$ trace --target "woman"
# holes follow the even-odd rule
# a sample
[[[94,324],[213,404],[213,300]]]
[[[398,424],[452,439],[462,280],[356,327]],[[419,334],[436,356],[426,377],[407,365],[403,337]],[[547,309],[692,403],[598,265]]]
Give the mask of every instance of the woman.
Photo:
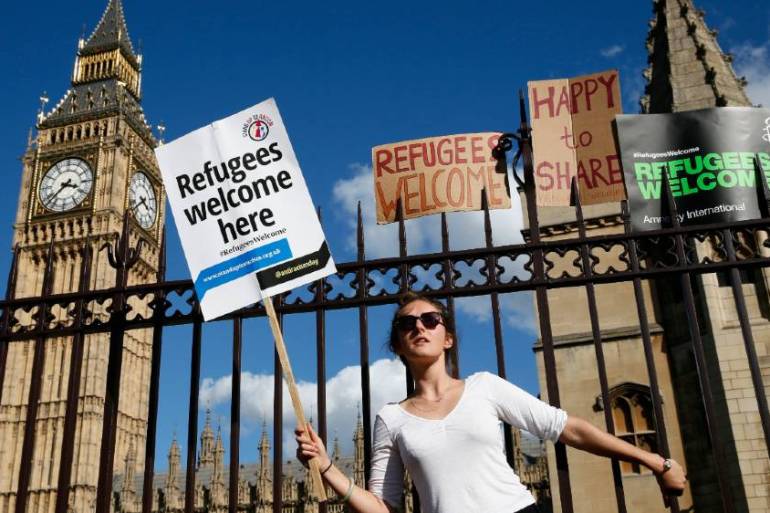
[[[598,429],[588,422],[547,404],[493,374],[477,373],[464,380],[454,379],[447,371],[447,353],[457,339],[453,320],[440,302],[409,293],[405,295],[393,320],[390,347],[409,368],[415,382],[415,391],[402,402],[387,404],[378,414],[375,421],[371,474],[368,490],[355,487],[352,481],[333,465],[322,442],[308,423],[307,430],[296,429],[297,457],[304,463],[317,456],[323,478],[354,511],[361,513],[391,513],[398,510],[402,500],[404,467],[408,470],[416,486],[424,513],[508,513],[537,511],[534,499],[506,462],[500,428],[500,420],[532,433],[541,438],[560,442],[592,453],[643,464],[654,472],[664,495],[681,495],[686,481],[684,471],[677,462],[643,450]]]

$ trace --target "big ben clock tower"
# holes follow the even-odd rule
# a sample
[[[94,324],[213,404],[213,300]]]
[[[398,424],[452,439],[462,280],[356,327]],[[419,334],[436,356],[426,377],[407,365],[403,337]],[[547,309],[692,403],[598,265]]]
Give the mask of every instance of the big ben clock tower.
[[[20,195],[14,230],[14,243],[19,249],[18,276],[13,294],[18,298],[40,295],[49,246],[53,244],[53,294],[77,290],[84,244],[89,240],[94,256],[90,272],[90,289],[105,289],[115,286],[115,273],[101,247],[121,232],[126,218],[132,246],[145,239],[140,260],[130,269],[129,284],[147,283],[156,280],[160,239],[164,220],[165,196],[153,150],[157,144],[141,108],[141,57],[130,41],[121,0],[110,0],[92,35],[79,41],[70,88],[51,110],[38,113],[36,133],[24,155]],[[56,495],[66,402],[72,339],[67,337],[46,340],[35,426],[34,448],[27,492],[27,513],[53,511]],[[74,511],[93,511],[96,492],[109,346],[107,333],[85,336],[70,491],[70,508]],[[22,341],[9,344],[0,408],[0,513],[14,511],[29,395],[34,341]],[[144,447],[147,425],[150,366],[152,353],[151,334],[146,330],[130,330],[124,335],[121,385],[114,467],[121,468],[130,447]],[[144,466],[144,453],[138,450],[134,461],[138,470]]]

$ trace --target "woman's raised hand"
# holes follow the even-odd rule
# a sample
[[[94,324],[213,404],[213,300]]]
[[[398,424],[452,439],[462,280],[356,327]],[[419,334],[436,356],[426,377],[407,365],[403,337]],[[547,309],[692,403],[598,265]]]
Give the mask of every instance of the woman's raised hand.
[[[325,448],[323,442],[313,429],[311,424],[307,422],[306,430],[299,426],[295,429],[295,438],[298,445],[296,454],[299,461],[307,468],[309,460],[318,457],[320,470],[328,467],[330,460]]]

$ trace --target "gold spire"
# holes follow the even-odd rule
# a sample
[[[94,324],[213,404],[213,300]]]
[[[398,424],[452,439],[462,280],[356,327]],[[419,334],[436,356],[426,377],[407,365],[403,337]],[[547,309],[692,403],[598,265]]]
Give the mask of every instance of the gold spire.
[[[141,61],[134,52],[132,44],[129,38],[121,1],[117,0],[110,0],[103,15],[90,37],[83,43],[79,45],[72,86],[111,79],[115,79],[125,85],[126,89],[138,99],[140,97]]]
[[[109,0],[100,20],[87,40],[84,41],[81,49],[83,54],[99,53],[108,50],[120,48],[130,61],[136,63],[136,56],[128,32],[125,17],[121,0]]]

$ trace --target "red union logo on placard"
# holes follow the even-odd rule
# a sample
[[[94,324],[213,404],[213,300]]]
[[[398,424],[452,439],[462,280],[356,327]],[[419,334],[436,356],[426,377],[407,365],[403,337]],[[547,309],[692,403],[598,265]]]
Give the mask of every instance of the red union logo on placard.
[[[242,136],[247,137],[254,141],[261,141],[265,139],[269,133],[270,127],[274,124],[271,118],[263,114],[255,114],[247,119],[247,120],[242,127]]]

